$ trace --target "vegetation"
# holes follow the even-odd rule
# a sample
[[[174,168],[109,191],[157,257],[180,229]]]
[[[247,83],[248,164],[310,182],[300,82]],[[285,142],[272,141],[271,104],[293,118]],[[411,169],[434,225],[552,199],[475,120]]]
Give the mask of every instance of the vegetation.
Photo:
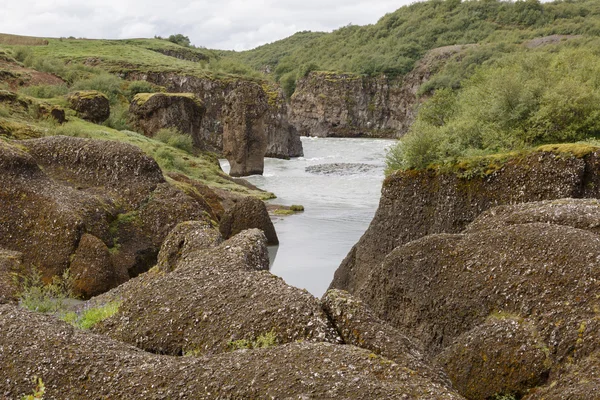
[[[453,164],[459,159],[496,153],[522,150],[549,143],[566,143],[594,139],[600,137],[600,39],[582,39],[555,46],[506,54],[476,69],[471,77],[461,82],[459,91],[440,87],[429,100],[421,106],[417,119],[409,132],[387,155],[388,170],[416,168],[424,168],[432,164]]]
[[[45,393],[45,386],[41,378],[35,377],[34,380],[35,387],[32,394],[23,396],[20,400],[42,400]]]
[[[100,322],[116,314],[121,304],[121,301],[113,301],[103,305],[86,309],[79,316],[77,313],[71,312],[62,315],[60,318],[81,329],[90,329]]]
[[[309,64],[322,70],[352,72],[357,74],[372,75],[383,73],[392,76],[402,75],[411,70],[414,64],[427,50],[447,45],[477,43],[500,43],[509,44],[520,43],[527,39],[554,34],[572,34],[599,35],[600,4],[593,0],[556,1],[552,3],[541,3],[536,0],[510,2],[493,0],[470,1],[450,0],[431,0],[424,2],[416,2],[384,16],[376,24],[363,26],[349,25],[329,33],[300,32],[288,38],[241,53],[230,52],[225,55],[259,70],[268,66],[278,82],[285,76],[289,82],[291,76],[301,77],[303,72]]]
[[[54,276],[51,282],[47,284],[43,282],[41,274],[37,268],[33,268],[29,274],[17,276],[15,278],[22,288],[18,296],[20,305],[32,311],[43,313],[57,313],[62,311],[65,307],[65,303],[67,299],[74,298],[73,289],[73,282],[68,269],[60,276]]]
[[[156,133],[154,137],[157,140],[167,144],[170,146],[183,150],[189,153],[194,153],[193,143],[192,138],[189,134],[184,134],[174,128],[163,128]]]
[[[274,346],[277,344],[277,337],[275,331],[271,329],[271,331],[260,335],[253,340],[243,339],[229,342],[228,345],[232,351],[242,349],[251,349],[266,348]]]

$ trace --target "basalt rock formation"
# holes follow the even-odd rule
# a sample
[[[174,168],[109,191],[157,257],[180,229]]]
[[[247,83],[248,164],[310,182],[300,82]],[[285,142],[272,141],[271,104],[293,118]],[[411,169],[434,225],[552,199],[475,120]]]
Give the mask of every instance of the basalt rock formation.
[[[385,256],[397,247],[430,234],[441,233],[458,233],[484,211],[498,205],[562,198],[600,198],[600,168],[599,153],[592,148],[585,154],[570,154],[566,145],[539,149],[524,156],[516,156],[499,166],[485,166],[479,169],[458,170],[445,172],[433,170],[417,171],[399,171],[387,177],[383,184],[379,207],[368,229],[349,253],[336,272],[330,287],[347,290],[353,294],[365,282],[373,266],[382,262]]]
[[[167,183],[155,161],[134,146],[116,142],[57,136],[24,141],[16,145],[0,141],[0,166],[3,182],[0,192],[3,208],[0,218],[0,245],[3,249],[22,252],[24,267],[38,267],[46,280],[73,266],[80,295],[89,296],[100,293],[154,266],[159,248],[170,230],[179,223],[191,218],[201,220],[208,217],[203,204]]]
[[[229,174],[233,176],[244,176],[263,173],[264,165],[264,158],[267,146],[267,136],[265,122],[265,114],[268,109],[267,99],[262,89],[256,84],[249,83],[238,87],[225,98],[223,125],[223,153],[230,163],[231,168]]]
[[[193,94],[187,93],[140,93],[135,96],[130,105],[130,121],[132,125],[143,132],[146,136],[152,136],[158,132],[161,128],[175,128],[181,132],[191,136],[196,147],[200,149],[204,149],[201,134],[202,119],[206,110],[201,100],[197,99]]]
[[[103,123],[110,115],[110,106],[108,98],[101,92],[89,90],[91,91],[80,91],[72,93],[68,95],[68,100],[71,108],[75,110],[81,118],[96,123]]]
[[[148,73],[128,72],[125,77],[132,80],[144,80],[166,88],[168,92],[177,93],[192,93],[203,102],[207,110],[201,124],[200,137],[203,148],[219,153],[223,151],[223,125],[226,97],[233,91],[240,87],[253,84],[251,82],[240,79],[215,79],[171,73],[147,72]],[[302,146],[297,132],[288,120],[288,106],[280,88],[264,82],[261,88],[268,100],[268,108],[265,115],[266,129],[268,140],[266,156],[280,158],[285,158],[302,156]]]
[[[417,96],[418,90],[444,62],[467,47],[458,45],[439,48],[430,51],[417,64],[414,69],[400,80],[384,76],[374,77],[364,77],[356,75],[325,72],[313,72],[298,81],[297,86],[290,103],[290,120],[303,136],[336,137],[365,137],[396,138],[405,134],[415,118],[418,106],[423,99]]]

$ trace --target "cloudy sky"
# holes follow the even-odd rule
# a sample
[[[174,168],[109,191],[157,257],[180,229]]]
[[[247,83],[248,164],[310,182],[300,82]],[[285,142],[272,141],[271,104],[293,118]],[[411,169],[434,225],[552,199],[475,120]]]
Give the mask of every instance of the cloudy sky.
[[[327,31],[352,23],[361,25],[375,22],[385,14],[414,1],[410,0],[222,0],[215,1],[197,0],[18,0],[3,2],[0,14],[0,32],[36,36],[58,37],[113,38],[124,38],[164,36],[179,32],[189,36],[193,44],[210,48],[244,50],[280,39],[302,30]]]

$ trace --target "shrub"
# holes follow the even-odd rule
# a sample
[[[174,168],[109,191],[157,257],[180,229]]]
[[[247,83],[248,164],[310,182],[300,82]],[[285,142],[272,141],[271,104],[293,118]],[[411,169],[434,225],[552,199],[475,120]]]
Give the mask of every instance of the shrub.
[[[155,134],[154,138],[168,145],[185,151],[189,153],[194,153],[193,141],[191,136],[187,134],[183,134],[175,128],[162,128]]]
[[[103,125],[117,130],[128,130],[132,128],[128,125],[129,114],[129,109],[125,104],[121,103],[117,103],[111,107],[109,118],[105,121],[104,121]]]
[[[191,42],[190,41],[189,37],[182,34],[173,34],[175,35],[170,35],[167,40],[171,42],[179,45],[185,47],[190,47]]]
[[[282,76],[280,81],[282,89],[286,97],[290,98],[293,94],[295,92],[296,86],[296,76],[294,72],[291,72],[287,73]]]
[[[128,85],[125,91],[125,95],[130,102],[136,94],[141,93],[151,93],[160,92],[159,88],[155,85],[149,82],[145,81],[131,81]]]
[[[123,92],[121,90],[122,80],[116,76],[106,73],[101,73],[101,74],[93,76],[87,79],[82,80],[75,83],[72,88],[75,90],[95,90],[104,93],[108,98],[111,105],[117,104],[123,96]]]
[[[44,284],[40,271],[36,268],[32,268],[31,272],[27,275],[21,275],[16,277],[22,288],[19,294],[19,304],[23,307],[33,311],[44,313],[55,313],[63,310],[66,299],[75,297],[73,293],[73,280],[67,268],[61,276],[54,276],[49,284]]]

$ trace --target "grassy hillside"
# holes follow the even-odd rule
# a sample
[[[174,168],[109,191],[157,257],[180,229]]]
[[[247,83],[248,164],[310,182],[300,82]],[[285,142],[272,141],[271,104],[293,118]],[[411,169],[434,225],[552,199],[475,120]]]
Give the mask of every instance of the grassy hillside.
[[[300,33],[283,40],[245,52],[230,53],[226,56],[260,70],[268,65],[278,81],[288,74],[296,78],[313,69],[342,71],[370,75],[385,73],[389,75],[401,75],[411,70],[415,62],[429,49],[454,44],[483,43],[520,43],[527,39],[555,34],[578,34],[600,36],[600,2],[593,0],[571,0],[540,4],[537,0],[511,2],[492,0],[461,1],[457,0],[430,0],[403,7],[382,17],[376,24],[363,26],[350,25],[327,34],[306,32]]]

